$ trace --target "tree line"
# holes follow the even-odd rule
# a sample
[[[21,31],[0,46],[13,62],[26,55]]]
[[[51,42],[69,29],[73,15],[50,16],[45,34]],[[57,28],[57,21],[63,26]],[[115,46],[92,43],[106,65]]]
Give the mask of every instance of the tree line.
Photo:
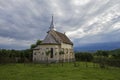
[[[41,40],[37,40],[36,43],[31,45],[30,48],[31,49],[19,50],[13,50],[15,49],[10,50],[4,49],[0,49],[0,63],[19,63],[32,62],[32,52],[33,48],[34,48],[42,42]]]
[[[0,63],[17,63],[30,62],[32,61],[32,50],[31,49],[21,50],[17,50],[11,49],[13,50],[0,49]]]
[[[108,66],[120,67],[120,49],[116,49],[116,50],[107,51],[99,50],[93,53],[87,52],[76,52],[75,55],[76,61],[80,61],[91,62],[99,64],[101,68],[104,68]]]

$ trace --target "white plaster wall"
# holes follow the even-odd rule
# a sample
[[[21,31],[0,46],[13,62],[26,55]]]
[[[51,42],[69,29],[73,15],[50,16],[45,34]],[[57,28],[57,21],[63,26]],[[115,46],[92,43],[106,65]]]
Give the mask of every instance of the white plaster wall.
[[[69,44],[61,43],[61,48],[64,48],[73,49],[73,46]]]
[[[61,46],[62,50],[63,48],[65,53],[64,56],[64,61],[67,60],[68,62],[72,59],[76,57],[74,57],[73,45],[62,43]]]
[[[53,48],[53,58],[50,58],[50,54],[48,58],[50,60],[59,60],[59,57],[60,45],[39,45],[39,50],[33,50],[33,57],[33,61],[39,61],[37,62],[41,61],[45,61],[47,58],[46,53],[44,52],[51,50],[49,49]],[[35,52],[36,54],[35,56],[34,54]]]
[[[68,60],[66,61],[69,62],[69,60],[74,58],[73,45],[62,43],[60,44],[62,45],[41,45],[37,46],[39,47],[39,50],[33,50],[33,61],[36,61],[34,62],[38,61],[38,62],[42,61],[46,61],[47,57],[45,52],[51,49],[52,47],[53,49],[53,59],[52,57],[51,59],[49,54],[48,60],[51,60],[49,61],[54,60],[56,61],[56,59],[58,63],[60,61],[58,60],[62,57],[64,60],[64,61]],[[64,51],[65,54],[61,56],[60,57],[59,53],[61,50],[65,50]]]

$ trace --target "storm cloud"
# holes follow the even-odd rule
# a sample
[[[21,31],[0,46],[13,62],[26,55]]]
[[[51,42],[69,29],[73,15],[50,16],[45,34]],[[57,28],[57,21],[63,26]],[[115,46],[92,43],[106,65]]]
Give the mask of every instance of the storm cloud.
[[[39,39],[43,40],[46,35],[46,33],[49,29],[52,13],[54,16],[54,20],[55,28],[56,30],[64,33],[65,31],[67,36],[74,42],[74,46],[84,45],[88,44],[92,44],[106,42],[112,42],[110,43],[116,42],[120,42],[120,0],[0,0],[0,48],[5,48],[12,49],[10,48],[17,49],[24,49],[29,48],[32,43],[36,43],[34,42]]]

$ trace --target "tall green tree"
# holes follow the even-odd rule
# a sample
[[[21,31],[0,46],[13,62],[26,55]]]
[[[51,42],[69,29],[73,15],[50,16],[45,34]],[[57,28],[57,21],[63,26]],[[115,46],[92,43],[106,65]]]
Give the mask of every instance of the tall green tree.
[[[60,60],[62,61],[62,65],[63,67],[63,62],[64,58],[63,58],[65,53],[63,52],[65,51],[61,51],[59,52]]]
[[[35,48],[36,47],[42,43],[42,41],[41,40],[37,40],[36,43],[31,45],[30,48],[31,49]]]
[[[39,45],[43,42],[41,40],[37,40],[36,43],[36,45]]]
[[[32,44],[31,46],[31,50],[32,49],[36,47],[36,44]]]
[[[49,50],[45,52],[47,61],[47,67],[49,63],[48,60],[50,54],[50,50]]]

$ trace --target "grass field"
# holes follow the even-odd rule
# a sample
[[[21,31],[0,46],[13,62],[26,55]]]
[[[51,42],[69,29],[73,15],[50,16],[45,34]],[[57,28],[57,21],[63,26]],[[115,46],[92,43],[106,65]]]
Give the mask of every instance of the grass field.
[[[93,68],[92,63],[88,63],[88,67],[86,69],[85,64],[86,63],[79,63],[79,66],[74,68],[73,63],[64,63],[64,65],[62,68],[61,64],[52,64],[48,66],[47,66],[44,64],[24,64],[26,65],[22,64],[8,64],[0,65],[0,80],[120,80],[120,68],[116,68],[110,67],[107,69],[100,69],[99,67]]]

